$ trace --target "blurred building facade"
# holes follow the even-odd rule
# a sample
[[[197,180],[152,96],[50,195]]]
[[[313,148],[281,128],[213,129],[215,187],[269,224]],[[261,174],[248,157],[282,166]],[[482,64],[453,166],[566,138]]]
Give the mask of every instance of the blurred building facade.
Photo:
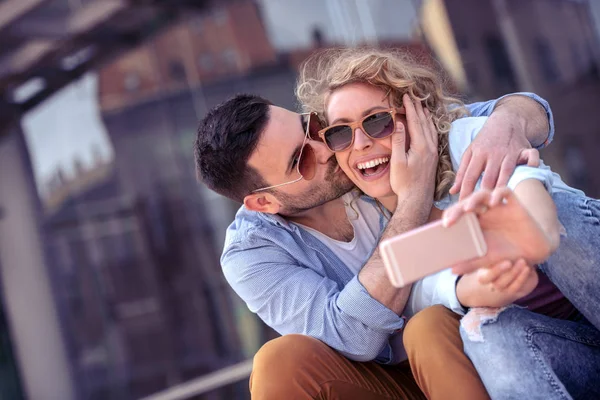
[[[71,175],[59,168],[47,182],[41,200],[36,193],[30,159],[20,131],[0,141],[0,265],[2,269],[4,309],[0,308],[0,385],[17,399],[24,394],[20,383],[32,390],[30,380],[47,381],[45,370],[54,369],[55,399],[134,399],[178,384],[251,356],[274,332],[261,323],[231,291],[222,276],[219,261],[225,229],[239,206],[207,190],[196,181],[192,151],[197,123],[210,108],[239,92],[256,93],[288,109],[297,109],[294,88],[298,65],[318,46],[365,43],[402,48],[429,63],[432,49],[458,88],[473,98],[491,98],[516,90],[533,90],[551,101],[556,118],[557,136],[547,155],[569,182],[598,195],[597,164],[599,113],[593,112],[600,96],[596,74],[598,63],[597,38],[590,33],[588,7],[583,1],[553,0],[463,0],[383,1],[373,6],[365,0],[358,0],[343,8],[340,0],[326,0],[307,12],[319,14],[315,24],[296,26],[298,1],[283,20],[284,2],[272,0],[231,0],[228,4],[205,13],[186,12],[172,26],[99,69],[98,101],[100,113],[114,151],[114,159],[95,158],[92,166],[74,159]],[[422,6],[420,25],[430,47],[400,36],[398,13],[413,11],[414,3]],[[246,381],[203,396],[207,399],[248,398]],[[305,30],[302,41],[278,42],[286,27]],[[44,330],[43,341],[31,333]],[[3,217],[2,206],[10,211]]]
[[[114,148],[114,160],[108,165],[101,162],[88,170],[76,166],[77,176],[67,180],[59,170],[46,202],[45,240],[53,282],[79,397],[88,399],[138,398],[246,359],[248,351],[240,338],[236,306],[220,270],[219,253],[223,224],[213,218],[230,218],[234,207],[220,199],[211,199],[196,182],[192,156],[192,145],[199,112],[204,112],[204,94],[198,93],[201,83],[224,81],[275,62],[275,54],[265,36],[253,2],[235,2],[230,6],[205,14],[191,15],[99,71],[99,98],[101,115]],[[245,386],[222,389],[210,398],[244,398]],[[262,340],[262,326],[252,320],[253,327]]]
[[[532,91],[546,98],[553,107],[556,125],[556,141],[541,154],[570,183],[584,189],[591,195],[600,196],[600,175],[591,172],[600,170],[600,161],[595,154],[600,142],[600,115],[593,110],[600,100],[600,43],[596,31],[589,1],[577,0],[424,0],[420,16],[422,32],[436,55],[462,91],[475,98],[486,99],[517,91]]]

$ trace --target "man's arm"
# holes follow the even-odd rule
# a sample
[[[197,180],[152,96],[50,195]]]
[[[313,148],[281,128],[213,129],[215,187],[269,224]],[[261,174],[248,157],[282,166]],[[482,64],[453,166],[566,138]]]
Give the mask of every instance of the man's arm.
[[[472,116],[488,116],[493,122],[495,118],[499,124],[516,122],[515,126],[509,129],[515,129],[518,133],[522,133],[526,140],[534,147],[540,148],[548,144],[552,141],[554,134],[554,128],[553,115],[549,105],[543,98],[531,93],[517,93],[507,95],[495,100],[470,104],[467,106]]]
[[[281,334],[302,334],[316,338],[351,359],[358,361],[373,361],[388,344],[389,336],[404,326],[403,319],[371,297],[355,276],[343,288],[335,281],[305,266],[315,262],[315,254],[306,254],[305,249],[288,245],[285,249],[280,246],[282,238],[272,241],[271,236],[265,237],[259,232],[251,232],[240,242],[228,244],[221,260],[224,274],[229,284],[247,305],[250,310],[255,313],[269,326]],[[377,359],[388,363],[393,357],[390,350],[389,359]]]
[[[552,113],[547,102],[538,96],[531,93],[517,93],[512,95],[508,95],[496,100],[466,105],[472,116],[489,116],[488,120],[477,137],[469,147],[463,157],[453,186],[450,190],[451,194],[460,193],[461,198],[468,196],[474,189],[479,178],[483,172],[482,188],[487,189],[505,186],[516,165],[529,163],[533,167],[538,159],[530,160],[527,152],[523,152],[533,145],[539,148],[547,144],[552,140],[554,133],[554,125]]]

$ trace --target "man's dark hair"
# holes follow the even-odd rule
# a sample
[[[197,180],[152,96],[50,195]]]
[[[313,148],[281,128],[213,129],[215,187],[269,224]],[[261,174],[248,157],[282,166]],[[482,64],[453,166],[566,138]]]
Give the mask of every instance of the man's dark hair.
[[[241,203],[246,195],[257,189],[268,185],[257,171],[248,165],[248,159],[254,151],[269,120],[271,102],[258,96],[246,94],[240,94],[213,108],[200,123],[197,133],[194,151],[197,177],[212,190]]]

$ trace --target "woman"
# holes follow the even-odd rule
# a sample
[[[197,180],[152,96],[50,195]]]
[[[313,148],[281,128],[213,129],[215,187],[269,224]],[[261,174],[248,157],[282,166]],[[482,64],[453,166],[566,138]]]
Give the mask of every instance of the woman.
[[[465,113],[460,102],[443,94],[441,84],[434,72],[408,61],[403,54],[363,49],[350,49],[321,53],[304,64],[297,95],[308,110],[320,112],[331,126],[320,132],[321,137],[335,154],[339,164],[362,192],[376,199],[390,212],[396,208],[396,193],[390,183],[390,159],[395,156],[392,150],[392,133],[415,122],[404,119],[405,110],[413,105],[412,101],[422,102],[426,110],[419,118],[428,133],[421,138],[406,136],[406,151],[412,151],[420,146],[439,146],[439,165],[436,178],[432,176],[432,195],[436,201],[430,216],[431,220],[441,219],[444,209],[457,200],[448,193],[454,178],[454,171],[463,153],[486,120],[477,118],[458,118]],[[481,279],[475,274],[467,274],[460,279],[445,271],[426,278],[414,285],[406,313],[410,316],[430,305],[441,303],[461,313],[461,305],[469,307],[502,307],[519,300],[552,317],[573,318],[574,312],[556,313],[552,306],[555,294],[550,292],[533,294],[536,299],[522,298],[536,288],[538,281],[537,271],[529,266],[543,261],[558,245],[559,225],[548,189],[554,194],[562,193],[583,198],[582,193],[565,185],[558,176],[544,167],[539,169],[519,167],[512,176],[508,186],[515,191],[503,190],[492,193],[478,193],[445,213],[451,223],[463,212],[485,206],[493,208],[480,216],[481,224],[500,216],[515,218],[527,224],[530,232],[536,232],[537,242],[525,246],[506,236],[488,236],[488,267],[493,266]],[[487,367],[485,355],[492,350],[490,340],[480,346],[475,343],[483,342],[482,331],[488,329],[483,319],[495,321],[499,314],[479,310],[470,313],[463,324],[462,333],[465,345],[492,397],[510,397],[533,389],[524,385],[520,388],[500,382]],[[550,370],[550,374],[532,374],[532,385],[538,393],[550,396],[577,394],[596,394],[585,374],[574,377],[547,361],[543,366]],[[534,318],[536,323],[568,329],[584,328],[594,343],[600,336],[597,330],[587,326],[572,326],[573,322],[551,318],[538,322],[529,310],[509,309],[500,318],[506,320],[515,315],[518,322]],[[594,344],[581,350],[581,357],[592,365],[598,360],[598,347]],[[566,339],[558,342],[566,348],[573,345]],[[511,255],[507,260],[493,256],[501,253]],[[529,360],[521,359],[519,366],[526,366]],[[524,354],[516,354],[514,359],[518,361]],[[596,228],[595,237],[600,236],[600,228]],[[593,253],[597,266],[598,255]],[[547,283],[545,276],[541,275],[542,281]]]

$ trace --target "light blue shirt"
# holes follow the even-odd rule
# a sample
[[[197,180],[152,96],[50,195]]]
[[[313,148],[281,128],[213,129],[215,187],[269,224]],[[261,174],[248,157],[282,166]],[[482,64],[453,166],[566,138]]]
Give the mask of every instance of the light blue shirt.
[[[395,335],[404,325],[404,319],[371,297],[355,275],[344,265],[335,254],[313,235],[296,225],[288,223],[282,216],[249,211],[242,206],[227,231],[221,262],[225,277],[233,289],[264,322],[281,334],[304,334],[318,339],[353,360],[386,363],[396,362],[398,358],[389,342],[397,342],[399,335]],[[467,106],[473,116],[490,115],[499,99]],[[554,122],[548,103],[534,94],[524,93],[538,101],[546,110],[550,124],[549,143],[554,135]],[[383,231],[385,220],[382,215],[380,222]],[[359,201],[373,201],[363,196]]]

